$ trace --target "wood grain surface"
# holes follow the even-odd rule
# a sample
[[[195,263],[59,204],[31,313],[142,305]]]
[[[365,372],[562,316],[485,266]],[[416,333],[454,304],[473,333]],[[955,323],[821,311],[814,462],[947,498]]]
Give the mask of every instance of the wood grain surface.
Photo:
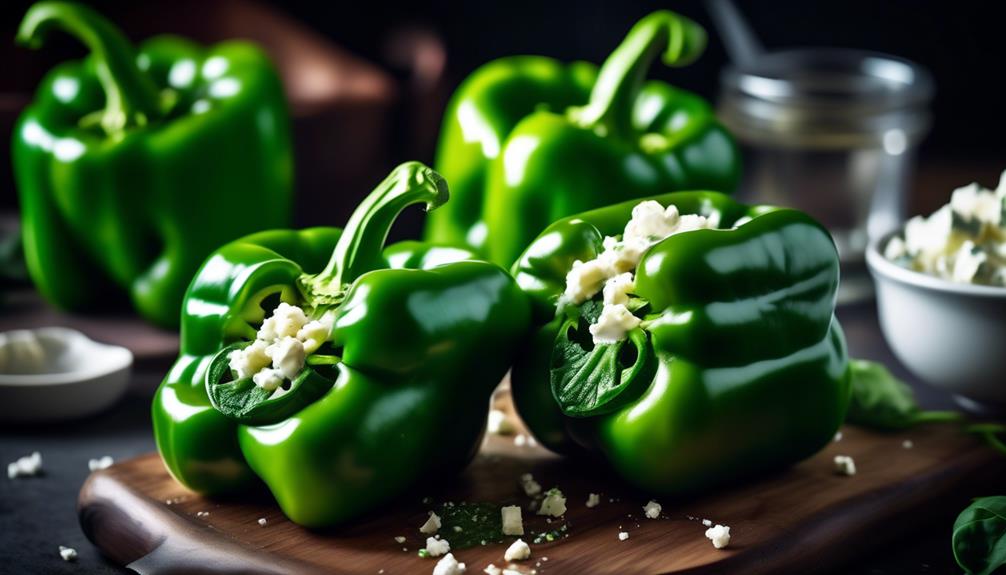
[[[663,512],[659,520],[644,519],[642,508],[650,496],[632,491],[596,469],[564,461],[537,446],[517,446],[510,436],[488,436],[478,457],[458,479],[443,479],[441,491],[427,491],[435,503],[422,504],[422,493],[410,495],[354,525],[326,531],[309,531],[289,522],[265,495],[240,501],[211,501],[186,491],[169,477],[156,453],[123,462],[91,475],[80,492],[78,508],[83,531],[110,558],[143,574],[184,573],[305,573],[388,574],[432,573],[436,560],[416,556],[426,539],[417,531],[431,508],[444,500],[524,505],[525,531],[537,533],[566,525],[568,536],[555,542],[533,545],[531,559],[516,564],[521,573],[557,574],[572,573],[627,574],[688,573],[800,573],[829,570],[922,524],[927,511],[954,499],[956,494],[1004,471],[1001,459],[985,446],[951,426],[932,426],[895,434],[878,434],[851,427],[818,455],[786,471],[697,497],[678,500],[662,499]],[[569,498],[567,516],[550,524],[527,510],[528,500],[517,483],[520,474],[531,472],[545,489],[558,485]],[[453,550],[457,558],[479,575],[489,562],[503,567],[506,543]],[[702,517],[731,527],[730,546],[717,551],[705,537]],[[835,475],[832,460],[838,454],[853,456],[859,472],[853,477]],[[601,504],[591,510],[584,505],[589,492],[602,493]],[[627,530],[630,539],[619,542],[618,532]],[[395,536],[406,536],[405,544],[395,542]]]

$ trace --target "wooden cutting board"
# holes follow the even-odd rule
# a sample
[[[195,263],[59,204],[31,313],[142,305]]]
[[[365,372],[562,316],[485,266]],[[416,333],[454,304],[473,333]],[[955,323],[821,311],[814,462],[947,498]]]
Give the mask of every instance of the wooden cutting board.
[[[940,505],[961,505],[982,479],[1002,477],[1004,459],[953,426],[932,426],[896,434],[879,434],[852,428],[814,457],[786,471],[695,498],[678,500],[662,499],[663,515],[656,520],[644,519],[642,509],[650,496],[632,491],[598,470],[569,463],[537,446],[516,446],[513,437],[488,436],[478,457],[458,479],[445,481],[433,504],[421,503],[423,493],[408,497],[354,525],[326,531],[309,531],[287,521],[267,496],[254,501],[210,501],[187,491],[169,477],[156,453],[129,460],[92,474],[80,492],[78,508],[83,531],[109,558],[142,574],[185,573],[295,573],[398,574],[431,573],[436,561],[416,556],[426,539],[418,530],[432,506],[447,500],[525,505],[525,530],[539,533],[565,525],[568,536],[555,542],[532,545],[531,559],[517,563],[521,573],[558,574],[568,573],[633,574],[730,572],[748,574],[816,571],[837,566],[865,550],[903,536]],[[569,509],[564,519],[547,522],[529,512],[517,478],[530,471],[545,489],[558,485],[567,496]],[[506,543],[452,550],[469,568],[468,573],[479,574],[490,563],[503,567]],[[730,546],[717,551],[704,536],[703,517],[731,527]],[[833,473],[833,457],[840,454],[853,456],[859,472],[853,477]],[[590,492],[601,492],[601,504],[591,510],[584,505]],[[629,540],[619,541],[619,531],[629,532]],[[406,536],[405,544],[396,542],[395,536]]]

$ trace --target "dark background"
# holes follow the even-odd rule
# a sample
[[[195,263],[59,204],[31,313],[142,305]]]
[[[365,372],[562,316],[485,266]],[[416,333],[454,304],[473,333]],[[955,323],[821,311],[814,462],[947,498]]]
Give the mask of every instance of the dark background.
[[[1006,149],[1006,106],[1003,89],[1006,60],[1003,20],[1006,10],[1001,2],[976,0],[938,1],[900,0],[780,0],[740,1],[735,2],[767,48],[814,46],[848,47],[881,51],[911,59],[929,68],[937,81],[934,129],[923,146],[923,154],[1000,156]],[[636,20],[654,9],[669,8],[699,21],[711,32],[708,51],[696,66],[670,71],[656,66],[652,74],[712,98],[716,96],[719,72],[728,60],[702,0],[670,2],[589,0],[478,2],[325,2],[295,0],[270,3],[331,38],[334,42],[394,73],[387,54],[389,36],[397,29],[416,26],[439,35],[445,43],[449,78],[455,82],[489,59],[516,54],[544,54],[564,60],[585,59],[599,64]],[[18,22],[29,2],[18,0],[0,5],[0,38],[13,38]],[[3,47],[7,79],[0,82],[29,80],[43,71],[20,66],[17,51]],[[136,2],[101,0],[91,3],[115,21],[117,11]],[[84,53],[64,38],[57,43],[65,55]],[[188,4],[186,18],[199,19],[199,10]]]

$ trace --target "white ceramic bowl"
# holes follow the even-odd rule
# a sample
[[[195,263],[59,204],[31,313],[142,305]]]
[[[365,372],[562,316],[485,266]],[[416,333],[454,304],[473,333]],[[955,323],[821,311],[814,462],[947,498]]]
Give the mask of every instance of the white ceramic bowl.
[[[0,366],[0,423],[17,423],[53,421],[87,416],[105,409],[122,397],[128,387],[130,370],[133,360],[132,353],[126,348],[95,342],[76,330],[55,327],[0,333],[0,353],[9,352]],[[22,348],[14,354],[11,339],[25,339],[38,344],[28,353]]]
[[[872,242],[867,250],[867,264],[875,281],[879,319],[882,331],[897,358],[920,380],[952,393],[963,407],[979,411],[1006,412],[1006,288],[956,283],[904,268],[887,260],[881,252],[893,233]]]

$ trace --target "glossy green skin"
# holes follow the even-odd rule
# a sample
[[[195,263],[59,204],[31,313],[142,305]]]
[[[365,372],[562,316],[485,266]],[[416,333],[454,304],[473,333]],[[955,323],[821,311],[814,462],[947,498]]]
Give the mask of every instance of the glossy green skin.
[[[483,66],[466,79],[451,100],[444,119],[435,166],[451,183],[452,201],[429,217],[425,235],[428,240],[472,247],[497,264],[510,266],[523,250],[551,221],[590,209],[673,190],[690,189],[734,190],[739,176],[739,153],[732,137],[716,119],[712,108],[701,97],[656,80],[644,84],[630,112],[635,133],[628,135],[605,134],[571,120],[569,110],[587,103],[598,75],[597,67],[583,61],[567,65],[546,57],[526,56],[500,59]],[[654,133],[663,136],[665,143],[656,149],[641,142]]]
[[[401,494],[431,472],[439,476],[459,470],[474,455],[481,440],[491,393],[508,368],[519,338],[526,333],[530,315],[527,298],[506,271],[486,262],[471,261],[471,252],[414,242],[392,245],[383,252],[388,269],[370,271],[356,279],[337,313],[332,343],[343,351],[338,380],[325,396],[282,422],[254,427],[237,424],[211,407],[203,382],[211,357],[227,343],[252,336],[264,314],[257,302],[272,294],[298,304],[296,280],[303,273],[316,273],[323,269],[341,232],[334,227],[308,230],[265,232],[228,244],[210,257],[194,279],[186,297],[182,323],[182,354],[154,397],[153,416],[157,445],[172,476],[194,491],[215,495],[244,489],[260,478],[271,490],[286,515],[299,524],[318,528],[348,521]]]
[[[599,252],[604,235],[620,235],[637,200],[559,220],[542,233],[514,265],[514,275],[533,301],[537,332],[512,370],[513,398],[520,415],[543,444],[560,453],[590,454],[603,458],[628,482],[655,494],[681,494],[744,478],[756,473],[789,465],[814,453],[830,441],[844,419],[850,392],[847,352],[842,331],[833,314],[839,273],[837,252],[828,233],[804,213],[792,210],[742,206],[718,192],[683,192],[652,197],[663,205],[675,204],[682,213],[721,214],[721,228],[746,215],[755,218],[735,229],[701,230],[675,235],[649,248],[636,272],[637,294],[651,302],[650,344],[658,359],[656,375],[633,386],[628,403],[608,413],[584,418],[565,417],[551,393],[549,370],[552,347],[562,318],[552,320],[565,275],[575,259],[586,261]]]
[[[162,117],[109,135],[91,118],[105,106],[105,94],[96,75],[94,58],[60,64],[44,78],[33,101],[20,116],[13,135],[13,165],[21,206],[26,261],[34,284],[50,302],[67,309],[86,309],[126,291],[141,316],[164,327],[176,327],[186,287],[205,257],[222,244],[257,230],[282,227],[289,223],[293,175],[289,119],[282,85],[271,63],[260,49],[245,42],[228,42],[206,48],[176,37],[158,37],[139,45],[134,60],[166,97]],[[188,61],[195,67],[190,77],[177,71]]]

